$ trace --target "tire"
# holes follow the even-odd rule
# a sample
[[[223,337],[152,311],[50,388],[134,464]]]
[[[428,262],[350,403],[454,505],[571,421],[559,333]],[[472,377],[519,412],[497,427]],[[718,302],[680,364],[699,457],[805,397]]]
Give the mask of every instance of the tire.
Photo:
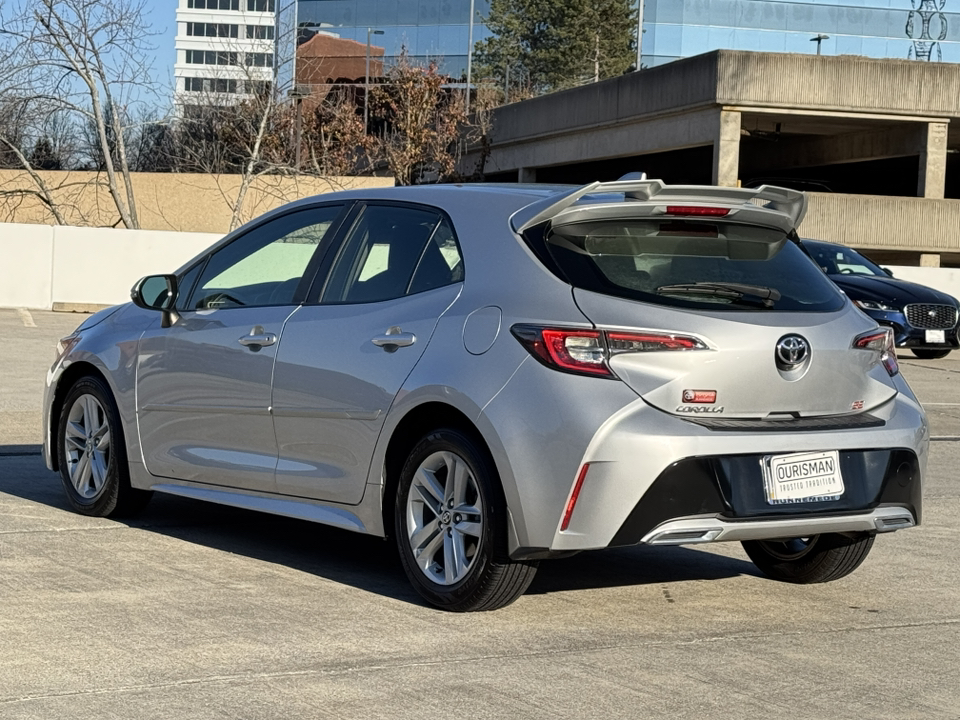
[[[864,533],[854,537],[838,534],[825,534],[808,537],[779,540],[742,541],[742,546],[757,568],[770,578],[781,581],[799,584],[809,584],[830,582],[849,575],[865,560],[874,542],[875,533]]]
[[[401,473],[395,504],[395,532],[401,562],[412,585],[427,602],[441,609],[459,612],[496,610],[510,604],[524,593],[536,574],[537,563],[533,561],[514,562],[508,558],[506,548],[506,506],[498,476],[486,452],[472,439],[457,429],[439,429],[425,436],[411,451]]]
[[[57,443],[60,475],[69,504],[75,512],[92,517],[115,517],[134,514],[142,510],[152,496],[151,492],[134,489],[130,484],[129,472],[123,427],[112,394],[102,379],[92,376],[87,376],[77,381],[69,390],[64,399],[58,424]]]
[[[924,349],[912,349],[912,352],[917,358],[927,360],[940,359],[945,357],[952,351],[949,349],[944,350]]]

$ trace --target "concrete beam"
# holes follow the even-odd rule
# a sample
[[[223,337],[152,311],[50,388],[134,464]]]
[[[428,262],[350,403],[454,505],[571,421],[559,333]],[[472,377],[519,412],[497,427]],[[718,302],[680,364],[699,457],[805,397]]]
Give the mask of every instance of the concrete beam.
[[[713,142],[713,170],[712,181],[714,185],[736,187],[738,183],[741,128],[741,113],[736,111],[720,110],[716,117],[715,134]]]
[[[801,237],[818,239],[858,248],[919,253],[937,256],[957,251],[956,233],[960,223],[960,200],[908,197],[881,196],[807,192],[808,210],[799,230]]]
[[[868,132],[854,132],[835,135],[771,139],[767,141],[760,139],[744,147],[743,165],[758,174],[768,174],[773,171],[918,155],[925,148],[928,123],[912,123]]]
[[[960,67],[955,63],[919,63],[903,59],[878,59],[845,55],[835,56],[795,53],[762,53],[748,51],[717,50],[717,97],[718,104],[760,107],[801,108],[818,111],[854,111],[866,113],[960,117]]]
[[[485,168],[486,172],[504,172],[573,163],[632,156],[709,145],[717,140],[718,111],[715,107],[697,111],[644,118],[633,118],[616,125],[554,135],[534,137],[525,140],[498,143],[495,138]],[[476,151],[466,154],[461,163],[462,168],[472,168],[476,161]]]
[[[923,135],[925,141],[919,155],[918,197],[930,198],[944,198],[945,186],[947,140],[947,123],[938,122],[926,124]]]

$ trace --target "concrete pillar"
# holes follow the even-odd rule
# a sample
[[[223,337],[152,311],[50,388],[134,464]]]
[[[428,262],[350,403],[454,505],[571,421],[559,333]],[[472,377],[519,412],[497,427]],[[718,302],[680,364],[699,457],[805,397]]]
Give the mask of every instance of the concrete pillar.
[[[935,122],[926,124],[921,136],[921,147],[919,159],[918,196],[929,198],[944,198],[946,165],[947,135],[947,123]]]
[[[521,167],[518,171],[518,183],[536,183],[536,168]]]
[[[920,267],[940,267],[940,254],[921,254],[920,256],[919,263]]]
[[[722,110],[718,113],[713,150],[713,168],[712,181],[714,185],[736,187],[738,183],[739,173],[739,158],[741,130],[741,112]]]

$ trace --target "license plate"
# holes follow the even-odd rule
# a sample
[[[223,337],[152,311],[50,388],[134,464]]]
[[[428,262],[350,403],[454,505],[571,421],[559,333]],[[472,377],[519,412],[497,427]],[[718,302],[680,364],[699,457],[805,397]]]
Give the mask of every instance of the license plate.
[[[925,330],[925,340],[927,343],[942,344],[946,342],[945,334],[945,330]]]
[[[765,493],[768,504],[778,504],[802,502],[836,500],[844,493],[844,486],[839,464],[838,451],[764,456],[763,463]]]

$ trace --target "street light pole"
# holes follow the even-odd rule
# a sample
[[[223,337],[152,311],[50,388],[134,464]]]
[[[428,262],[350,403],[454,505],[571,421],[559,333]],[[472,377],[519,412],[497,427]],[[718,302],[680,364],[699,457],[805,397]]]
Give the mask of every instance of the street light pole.
[[[303,98],[297,97],[296,102],[296,149],[295,154],[296,172],[299,174],[301,167],[301,155],[302,133],[302,111],[301,106]]]
[[[466,87],[465,114],[469,116],[471,86],[472,57],[473,43],[474,15],[475,13],[475,0],[470,0],[470,14],[468,28],[468,49],[466,75]]]
[[[642,45],[643,27],[644,0],[638,0],[638,15],[637,38],[636,70],[639,71],[641,68]]]
[[[368,26],[367,33],[366,54],[364,106],[364,129],[366,133],[368,128],[369,110],[369,87],[370,65],[371,35],[384,35],[384,30],[376,30]]]
[[[303,86],[295,84],[293,88],[287,92],[289,98],[295,99],[296,107],[295,132],[295,159],[296,171],[299,175],[301,168],[302,121],[302,100],[310,95],[309,91]]]
[[[824,34],[818,34],[809,41],[817,43],[817,49],[816,53],[818,56],[821,55],[821,47],[822,41],[829,38],[829,36]]]

